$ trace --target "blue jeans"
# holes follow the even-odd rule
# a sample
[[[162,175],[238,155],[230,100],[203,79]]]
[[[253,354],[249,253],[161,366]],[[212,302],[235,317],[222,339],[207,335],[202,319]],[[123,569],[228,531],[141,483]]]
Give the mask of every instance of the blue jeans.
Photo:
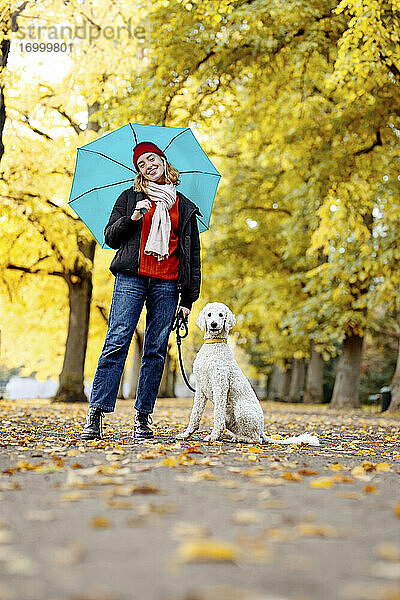
[[[114,287],[105,342],[99,359],[91,391],[90,406],[101,408],[103,412],[114,412],[115,405],[121,378],[132,338],[145,302],[147,311],[143,353],[136,397],[134,408],[144,413],[152,413],[162,377],[169,339],[178,302],[177,279],[165,279],[143,276],[133,276],[117,273],[115,278]]]

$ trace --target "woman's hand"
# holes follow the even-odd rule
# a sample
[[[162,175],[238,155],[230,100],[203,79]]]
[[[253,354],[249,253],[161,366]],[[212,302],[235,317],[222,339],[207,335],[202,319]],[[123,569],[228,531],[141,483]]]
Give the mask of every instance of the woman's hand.
[[[186,320],[191,311],[187,308],[182,306],[178,306],[176,313],[176,315],[179,314],[180,311],[182,311],[184,319]]]
[[[145,208],[147,210],[151,209],[152,204],[150,200],[148,199],[144,199],[137,202],[135,209],[132,214],[131,217],[132,220],[135,221],[139,220],[143,216],[140,211],[141,208]]]

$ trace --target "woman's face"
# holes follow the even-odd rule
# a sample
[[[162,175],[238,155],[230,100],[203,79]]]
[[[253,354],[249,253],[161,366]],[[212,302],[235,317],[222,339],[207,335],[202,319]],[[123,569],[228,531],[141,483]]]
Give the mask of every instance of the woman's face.
[[[161,156],[153,152],[147,152],[140,155],[139,159],[137,163],[139,170],[145,178],[151,181],[159,183],[164,183],[164,167]]]

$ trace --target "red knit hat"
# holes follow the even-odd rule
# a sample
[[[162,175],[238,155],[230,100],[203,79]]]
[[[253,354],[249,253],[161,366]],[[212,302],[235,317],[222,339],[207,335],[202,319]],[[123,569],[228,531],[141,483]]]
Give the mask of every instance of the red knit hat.
[[[167,161],[167,159],[163,151],[155,144],[151,142],[144,141],[136,145],[133,152],[133,163],[137,171],[140,172],[137,166],[137,162],[139,158],[139,156],[146,152],[153,152],[164,157]]]

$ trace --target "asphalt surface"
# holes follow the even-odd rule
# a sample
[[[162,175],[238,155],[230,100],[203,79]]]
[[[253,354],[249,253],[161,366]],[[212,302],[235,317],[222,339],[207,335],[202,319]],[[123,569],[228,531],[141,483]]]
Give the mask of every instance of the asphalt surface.
[[[323,407],[263,403],[267,435],[291,435],[309,430],[320,438],[320,447],[234,444],[229,442],[205,443],[201,441],[212,422],[212,411],[208,408],[200,430],[188,442],[175,441],[175,434],[184,429],[190,413],[191,399],[158,400],[154,417],[155,438],[138,444],[132,440],[132,402],[120,400],[115,413],[105,416],[102,441],[84,442],[78,440],[88,406],[51,404],[46,400],[1,401],[0,415],[0,600],[245,600],[400,600],[400,419],[363,411],[339,412]]]

